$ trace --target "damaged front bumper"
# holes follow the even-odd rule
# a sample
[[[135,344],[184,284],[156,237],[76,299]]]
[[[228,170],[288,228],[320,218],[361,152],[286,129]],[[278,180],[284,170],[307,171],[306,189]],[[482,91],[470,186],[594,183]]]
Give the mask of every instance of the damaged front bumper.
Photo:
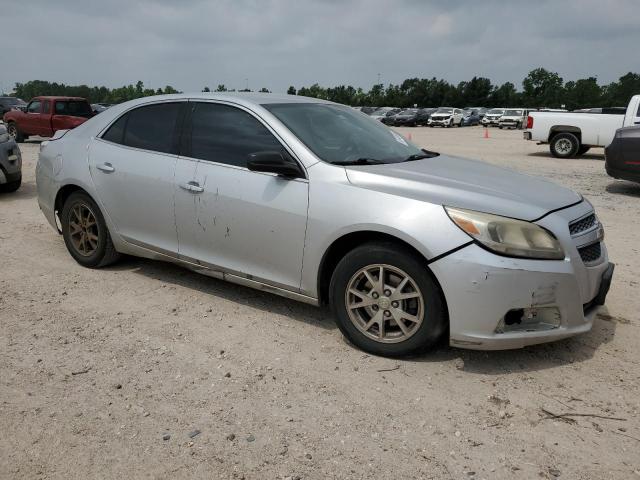
[[[457,347],[484,350],[521,348],[525,346],[558,340],[590,331],[598,305],[603,304],[611,282],[614,266],[608,262],[606,248],[603,243],[603,256],[597,265],[586,267],[577,256],[558,261],[529,260],[499,256],[487,251],[474,243],[431,264],[430,267],[440,283],[445,294],[449,311],[450,325],[450,344]]]

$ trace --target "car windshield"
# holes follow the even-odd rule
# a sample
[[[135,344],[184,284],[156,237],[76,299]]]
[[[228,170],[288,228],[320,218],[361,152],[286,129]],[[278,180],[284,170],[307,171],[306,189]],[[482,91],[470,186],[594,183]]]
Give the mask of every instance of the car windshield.
[[[453,109],[452,108],[448,108],[440,107],[440,109],[439,107],[435,113],[445,113],[449,114],[453,113]]]
[[[399,115],[411,115],[415,114],[417,110],[415,109],[405,109],[400,112]]]
[[[523,115],[523,111],[521,110],[506,110],[504,114],[506,116],[521,116]]]
[[[272,113],[316,155],[322,160],[333,164],[368,163],[396,163],[414,159],[409,157],[416,156],[421,157],[425,155],[424,151],[407,141],[404,137],[385,126],[380,122],[359,114],[350,108],[338,105],[311,103],[285,103],[283,104],[266,104],[262,106]]]
[[[487,114],[503,114],[504,110],[502,109],[492,109],[488,111]]]
[[[65,115],[83,117],[91,117],[93,114],[91,107],[86,101],[76,100],[67,100],[63,101],[57,100],[55,106],[55,111],[56,115]]]

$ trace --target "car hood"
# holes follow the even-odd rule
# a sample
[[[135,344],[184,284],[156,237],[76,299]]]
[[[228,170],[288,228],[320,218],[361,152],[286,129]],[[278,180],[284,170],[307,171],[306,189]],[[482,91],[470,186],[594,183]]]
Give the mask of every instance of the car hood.
[[[437,204],[485,212],[530,221],[540,218],[552,210],[559,209],[580,202],[582,197],[574,192],[544,179],[519,173],[482,162],[455,157],[441,155],[433,158],[393,164],[345,167],[351,185]]]

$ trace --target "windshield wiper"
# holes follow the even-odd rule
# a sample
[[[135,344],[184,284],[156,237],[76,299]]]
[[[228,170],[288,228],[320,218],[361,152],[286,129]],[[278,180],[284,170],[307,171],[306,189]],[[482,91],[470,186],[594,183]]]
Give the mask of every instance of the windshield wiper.
[[[364,158],[358,158],[358,159],[341,162],[335,161],[330,163],[337,165],[370,165],[381,164],[386,163],[378,159],[370,158],[362,157]]]
[[[420,154],[414,154],[407,157],[402,161],[406,162],[413,161],[429,158],[433,158],[436,157],[440,155],[439,153],[426,150],[423,150],[424,153]]]

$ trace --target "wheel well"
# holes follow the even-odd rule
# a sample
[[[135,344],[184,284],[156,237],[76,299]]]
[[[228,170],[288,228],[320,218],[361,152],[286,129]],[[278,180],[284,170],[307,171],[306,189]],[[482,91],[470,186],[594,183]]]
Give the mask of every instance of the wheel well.
[[[334,241],[325,253],[322,259],[318,273],[318,294],[319,302],[324,305],[328,304],[329,296],[329,288],[332,275],[338,263],[348,252],[361,245],[372,242],[389,242],[409,251],[413,254],[423,258],[426,266],[427,259],[416,249],[408,243],[391,235],[379,232],[371,231],[360,231],[347,234]]]
[[[66,185],[59,190],[56,196],[54,204],[54,212],[61,212],[62,209],[68,197],[73,193],[77,191],[82,191],[80,192],[88,193],[84,189],[76,185],[70,184]]]
[[[552,127],[551,128],[549,134],[548,141],[550,142],[557,134],[564,133],[571,133],[575,135],[581,143],[581,132],[580,128],[573,126],[557,125]]]

